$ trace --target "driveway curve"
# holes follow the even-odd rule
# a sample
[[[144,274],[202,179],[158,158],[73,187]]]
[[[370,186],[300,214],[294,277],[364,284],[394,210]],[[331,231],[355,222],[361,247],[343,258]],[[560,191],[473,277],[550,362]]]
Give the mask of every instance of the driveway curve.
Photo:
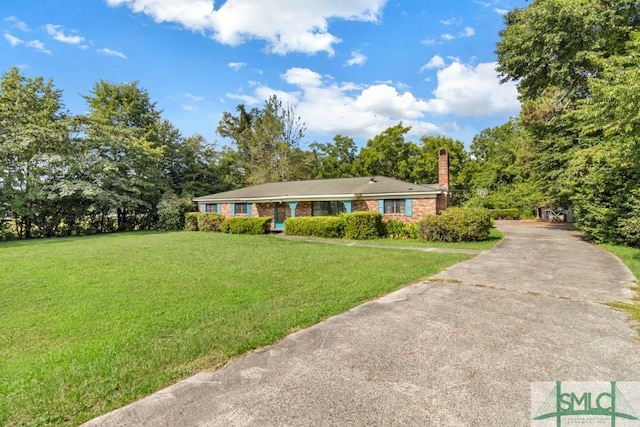
[[[294,334],[275,345],[238,358],[216,372],[202,372],[139,401],[86,423],[87,426],[127,426],[416,425],[451,426],[531,426],[531,383],[535,381],[640,381],[640,343],[627,315],[607,306],[605,302],[629,300],[634,277],[618,259],[588,242],[573,228],[528,222],[498,222],[498,227],[506,236],[494,249],[446,270],[427,281],[407,287]]]

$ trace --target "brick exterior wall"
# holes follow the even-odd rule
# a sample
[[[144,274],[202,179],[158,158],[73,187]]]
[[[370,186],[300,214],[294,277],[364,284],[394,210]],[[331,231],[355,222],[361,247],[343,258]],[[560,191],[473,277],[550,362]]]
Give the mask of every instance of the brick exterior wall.
[[[436,209],[435,214],[439,213],[444,210],[449,206],[449,195],[447,194],[438,194],[436,200]]]
[[[378,210],[378,204],[377,200],[357,200],[352,202],[352,211],[368,211],[377,212]]]
[[[273,217],[274,215],[274,203],[257,203],[253,205],[255,208],[258,217]]]
[[[231,205],[232,204],[227,203],[224,203],[220,204],[220,214],[224,216],[225,218],[229,218],[232,216]]]
[[[312,216],[312,202],[308,201],[304,201],[306,202],[299,202],[296,207],[296,217],[301,216],[299,217],[308,216]]]
[[[434,215],[437,213],[436,204],[436,199],[413,199],[413,213],[412,220],[416,221],[425,216],[430,215]]]

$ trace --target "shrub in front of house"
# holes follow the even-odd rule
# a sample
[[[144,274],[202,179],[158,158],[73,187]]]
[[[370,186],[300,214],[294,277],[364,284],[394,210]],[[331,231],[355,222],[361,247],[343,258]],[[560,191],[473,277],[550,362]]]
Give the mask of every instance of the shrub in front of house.
[[[267,217],[234,217],[223,220],[221,224],[221,231],[225,233],[236,234],[249,234],[253,235],[268,234],[270,229],[270,224],[273,218]]]
[[[337,216],[317,216],[315,217],[296,217],[286,219],[284,224],[285,228],[285,234],[295,236],[308,236],[326,238],[342,238],[344,235],[344,219]]]
[[[213,213],[200,213],[197,217],[197,223],[199,231],[210,232],[217,232],[221,231],[221,225],[224,220],[224,216],[219,214]]]
[[[497,220],[516,220],[520,219],[520,210],[516,208],[510,209],[488,209],[492,219]]]
[[[417,223],[414,222],[405,224],[405,231],[409,239],[417,239],[418,237],[418,232]]]
[[[185,228],[185,213],[189,212],[193,210],[193,204],[190,198],[186,197],[181,197],[171,192],[167,192],[162,197],[157,206],[158,218],[157,226],[160,231],[173,231]]]
[[[341,216],[345,221],[345,238],[356,240],[367,240],[379,238],[384,235],[385,229],[382,220],[382,215],[377,212],[354,212],[349,214],[345,214]]]
[[[472,241],[482,241],[488,238],[493,222],[487,209],[479,208],[449,208],[437,215],[423,217],[418,223],[418,236],[421,241],[438,241],[449,242]]]
[[[391,239],[403,240],[406,239],[417,239],[417,224],[413,222],[411,223],[405,223],[401,221],[392,219],[385,222],[384,221],[385,233],[384,237]]]
[[[407,229],[404,223],[402,221],[391,219],[384,222],[385,232],[385,237],[392,239],[407,239],[408,237]]]
[[[185,214],[185,225],[184,229],[187,231],[199,231],[198,224],[198,216],[201,214],[198,212],[189,212]]]

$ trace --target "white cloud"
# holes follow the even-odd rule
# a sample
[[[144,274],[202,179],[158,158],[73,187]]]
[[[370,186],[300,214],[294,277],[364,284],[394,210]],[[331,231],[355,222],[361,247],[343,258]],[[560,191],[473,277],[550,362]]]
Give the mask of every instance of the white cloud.
[[[4,21],[13,23],[12,28],[18,29],[19,30],[23,32],[29,32],[30,30],[26,23],[14,16],[10,16],[6,18],[5,17]]]
[[[367,85],[350,82],[337,82],[329,76],[322,75],[308,68],[289,68],[282,76],[283,81],[294,87],[289,91],[279,90],[253,81],[251,94],[237,93],[227,93],[227,100],[240,101],[248,105],[260,105],[273,94],[283,102],[296,106],[296,112],[306,122],[308,133],[325,135],[344,134],[360,138],[370,138],[401,121],[412,128],[410,132],[411,136],[418,136],[456,131],[457,125],[454,120],[438,126],[428,117],[435,115],[447,115],[453,118],[468,117],[486,117],[507,114],[517,114],[520,109],[516,87],[513,83],[500,85],[495,62],[479,64],[475,66],[464,64],[456,60],[446,67],[444,58],[434,59],[430,63],[441,64],[437,74],[437,87],[430,98],[422,97],[409,90],[400,89],[391,82],[383,82]]]
[[[213,0],[106,0],[108,5],[115,7],[125,5],[137,13],[143,13],[150,16],[157,22],[176,22],[193,31],[211,32],[214,39],[221,43],[235,46],[253,39],[263,40],[267,42],[267,50],[272,53],[285,54],[292,52],[312,53],[324,52],[334,55],[334,45],[342,40],[329,32],[329,21],[335,19],[351,21],[377,22],[387,0],[332,0],[316,1],[282,0],[259,1],[253,0],[228,0],[215,10]]]
[[[441,20],[440,23],[447,26],[454,25],[458,25],[462,22],[460,18],[456,18],[455,17],[445,20]]]
[[[420,119],[423,115],[427,108],[426,102],[415,98],[413,94],[409,92],[405,92],[401,94],[393,87],[386,85],[374,85],[363,90],[353,103],[357,109],[364,111],[372,112],[385,116],[408,120]]]
[[[283,80],[296,87],[292,91],[286,92],[265,86],[255,86],[253,95],[235,94],[226,94],[229,99],[240,100],[249,104],[259,104],[274,93],[282,101],[296,106],[296,111],[306,122],[309,134],[345,134],[362,138],[370,138],[401,121],[406,125],[412,126],[411,134],[419,136],[427,134],[444,133],[440,127],[424,119],[424,113],[428,108],[427,102],[416,98],[413,94],[407,91],[401,92],[389,84],[361,85],[350,82],[335,83],[331,78],[325,77],[307,68],[291,68],[282,75]]]
[[[194,95],[190,93],[185,93],[185,97],[186,97],[192,101],[195,102],[201,102],[205,100],[204,96]]]
[[[228,62],[228,67],[234,70],[234,71],[238,71],[243,68],[247,66],[246,62],[230,62],[229,64]]]
[[[44,43],[39,40],[26,41],[14,36],[10,32],[5,32],[3,35],[9,44],[13,47],[23,44],[28,47],[32,48],[41,53],[51,55],[51,51],[47,49]]]
[[[510,10],[499,8],[495,8],[494,10],[497,14],[504,15],[508,13],[509,11]]]
[[[351,57],[347,62],[346,60],[345,66],[361,66],[365,64],[368,58],[365,55],[358,51],[354,51],[351,53]]]
[[[301,87],[320,87],[322,84],[322,76],[319,74],[311,70],[306,68],[301,68],[295,67],[286,71],[282,76],[287,83]]]
[[[97,49],[98,52],[108,56],[115,56],[123,59],[127,59],[126,55],[124,53],[114,50],[107,48]]]
[[[471,37],[476,34],[475,33],[475,29],[471,27],[465,27],[464,30],[456,35],[449,33],[442,34],[441,37],[443,40],[450,41],[454,40],[458,38],[466,38]]]
[[[75,45],[77,45],[85,41],[83,37],[76,35],[69,35],[65,34],[61,29],[61,25],[46,24],[45,28],[47,32],[53,39],[58,41],[64,43]]]
[[[186,105],[182,105],[182,109],[186,111],[194,111],[196,109],[193,105],[187,104]]]
[[[3,33],[4,37],[12,47],[13,47],[17,46],[25,42],[23,40],[19,38],[14,36],[8,32]]]
[[[444,67],[445,63],[444,58],[438,55],[434,55],[426,64],[421,67],[420,72],[423,72],[430,69],[439,69]]]
[[[427,45],[427,46],[440,44],[442,44],[435,39],[431,38],[428,38],[421,41],[421,44]]]
[[[25,45],[34,49],[41,53],[51,55],[51,51],[47,49],[46,48],[45,44],[39,40],[35,39],[37,40],[26,41]]]
[[[226,96],[229,99],[239,101],[247,105],[255,105],[261,102],[261,100],[251,95],[233,94],[228,93]]]
[[[475,33],[475,32],[474,28],[470,27],[465,27],[464,31],[458,36],[463,37],[472,37]]]
[[[433,93],[435,97],[427,102],[428,106],[427,111],[438,114],[453,114],[463,116],[490,116],[504,114],[516,114],[520,109],[516,85],[511,82],[500,85],[495,62],[479,64],[475,67],[457,62],[453,63],[437,72],[438,85]]]

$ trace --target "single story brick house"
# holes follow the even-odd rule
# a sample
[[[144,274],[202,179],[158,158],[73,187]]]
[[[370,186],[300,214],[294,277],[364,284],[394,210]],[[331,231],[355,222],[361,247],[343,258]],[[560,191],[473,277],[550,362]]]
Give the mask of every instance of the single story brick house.
[[[434,215],[447,208],[449,203],[449,158],[447,150],[443,148],[438,151],[438,184],[415,184],[383,176],[295,181],[275,182],[194,198],[198,205],[198,211],[222,214],[227,218],[236,216],[245,217],[256,216],[273,218],[272,229],[283,230],[285,218],[304,216],[334,215],[340,212],[379,211],[385,219],[396,219],[405,222],[414,222],[427,215]]]

